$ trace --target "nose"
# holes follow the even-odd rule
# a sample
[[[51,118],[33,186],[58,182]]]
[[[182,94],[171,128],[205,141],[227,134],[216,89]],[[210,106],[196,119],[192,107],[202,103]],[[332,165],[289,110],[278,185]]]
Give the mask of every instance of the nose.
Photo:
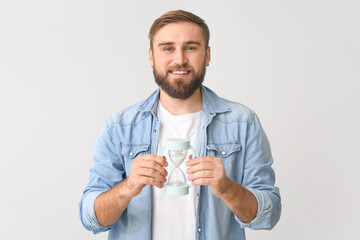
[[[182,50],[179,49],[174,55],[174,63],[180,66],[182,66],[187,63],[187,57],[184,50],[180,49]]]

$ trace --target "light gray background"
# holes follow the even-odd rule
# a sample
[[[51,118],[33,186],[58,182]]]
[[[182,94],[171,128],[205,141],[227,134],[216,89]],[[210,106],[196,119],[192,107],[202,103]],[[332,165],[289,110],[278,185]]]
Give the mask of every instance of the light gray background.
[[[180,1],[107,1],[81,0],[61,1],[38,0],[4,1],[0,3],[0,185],[0,216],[1,239],[106,239],[107,233],[94,236],[83,228],[78,218],[78,204],[88,179],[88,170],[93,165],[92,156],[96,138],[106,118],[112,114],[147,97],[156,87],[147,59],[148,44],[147,33],[154,19],[169,10],[180,8],[194,12],[206,20],[211,30],[212,59],[204,83],[223,97],[241,102],[256,111],[270,140],[275,161],[274,166],[282,196],[283,210],[281,220],[272,231],[247,231],[248,239],[258,240],[263,239],[359,239],[360,195],[359,191],[360,173],[359,153],[360,119],[359,25],[360,19],[358,1]]]

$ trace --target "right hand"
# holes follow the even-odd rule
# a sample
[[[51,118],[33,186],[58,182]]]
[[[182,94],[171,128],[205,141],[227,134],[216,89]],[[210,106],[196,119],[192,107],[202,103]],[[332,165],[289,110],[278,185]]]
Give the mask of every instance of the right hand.
[[[151,154],[147,154],[149,155],[144,155],[140,156],[135,160],[134,160],[132,164],[130,173],[126,180],[126,185],[129,191],[130,196],[133,197],[137,196],[142,190],[145,186],[149,184],[157,187],[162,188],[162,184],[166,182],[166,177],[168,173],[164,167],[167,167],[168,165],[166,158]]]

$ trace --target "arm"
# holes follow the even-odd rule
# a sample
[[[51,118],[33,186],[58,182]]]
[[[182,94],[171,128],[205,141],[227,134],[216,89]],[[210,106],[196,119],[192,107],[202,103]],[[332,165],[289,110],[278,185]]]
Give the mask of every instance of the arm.
[[[257,214],[258,206],[257,201],[255,197],[250,191],[243,187],[239,184],[229,179],[228,189],[223,194],[219,196],[229,208],[241,221],[246,222],[250,222],[255,218]]]
[[[111,225],[117,221],[124,211],[133,197],[139,194],[145,185],[150,184],[158,187],[162,187],[159,181],[167,181],[163,178],[168,174],[162,166],[167,166],[166,159],[155,155],[146,155],[138,157],[132,164],[132,168],[128,178],[127,176],[121,155],[119,155],[120,150],[113,137],[114,131],[111,119],[108,119],[105,124],[98,138],[95,149],[94,156],[94,166],[90,171],[90,179],[88,184],[85,189],[79,205],[79,213],[80,219],[85,228],[96,233],[109,230]]]
[[[132,198],[130,194],[126,185],[127,179],[119,183],[108,191],[102,193],[96,198],[94,206],[95,213],[98,221],[102,226],[109,226],[115,223],[120,217],[126,208]]]
[[[193,185],[209,185],[213,194],[217,197],[221,198],[233,213],[243,222],[249,222],[256,217],[258,207],[256,198],[251,192],[237,183],[229,179],[225,174],[225,170],[221,159],[214,157],[201,157],[194,159],[190,158],[187,164],[190,168],[186,172],[190,174],[188,180],[192,182]]]
[[[245,148],[246,150],[243,171],[243,178],[241,185],[243,186],[253,193],[258,202],[258,212],[256,217],[252,222],[244,224],[238,221],[242,227],[249,227],[253,229],[270,229],[274,227],[280,218],[281,210],[281,200],[279,190],[279,188],[275,186],[275,173],[272,167],[273,161],[269,142],[265,133],[262,128],[259,120],[256,114],[252,113],[247,129]]]
[[[253,229],[270,229],[276,224],[280,217],[281,209],[281,203],[279,189],[274,186],[275,180],[275,175],[271,166],[273,162],[269,143],[255,114],[253,114],[247,130],[246,144],[243,149],[246,149],[243,172],[243,180],[240,184],[231,180],[226,177],[221,158],[211,157],[201,157],[191,160],[186,164],[190,167],[186,173],[190,174],[188,180],[193,181],[193,185],[206,185],[210,186],[212,193],[223,200],[224,202],[235,215],[237,220],[242,227],[249,227]]]
[[[146,185],[150,184],[157,187],[162,188],[162,183],[166,183],[166,177],[167,173],[164,167],[167,163],[164,157],[160,157],[156,155],[145,155],[137,158],[132,164],[132,168],[128,178],[127,178],[109,190],[99,195],[95,201],[95,212],[99,223],[103,226],[109,226],[113,224],[117,221],[124,211],[132,198],[138,195]]]

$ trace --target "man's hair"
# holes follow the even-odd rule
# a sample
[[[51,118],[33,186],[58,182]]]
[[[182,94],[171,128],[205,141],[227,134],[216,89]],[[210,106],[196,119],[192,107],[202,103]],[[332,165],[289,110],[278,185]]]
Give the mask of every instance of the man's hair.
[[[150,47],[153,48],[153,39],[158,30],[164,26],[171,23],[186,22],[192,22],[196,24],[201,28],[205,41],[205,48],[207,49],[209,44],[210,34],[209,29],[205,21],[196,15],[192,13],[186,11],[180,10],[174,10],[168,12],[164,14],[154,21],[149,31]]]

